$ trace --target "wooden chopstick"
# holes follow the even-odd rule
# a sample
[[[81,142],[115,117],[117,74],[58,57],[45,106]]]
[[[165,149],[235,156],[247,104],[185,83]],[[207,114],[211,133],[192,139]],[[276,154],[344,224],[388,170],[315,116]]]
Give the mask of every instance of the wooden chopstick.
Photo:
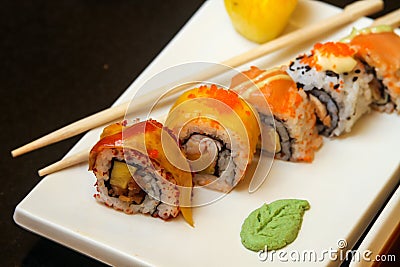
[[[393,11],[375,20],[374,21],[371,26],[386,25],[390,26],[394,28],[400,27],[400,9]]]
[[[351,22],[363,16],[367,16],[383,9],[383,0],[364,0],[362,1],[357,1],[345,7],[342,13],[328,18],[315,24],[299,29],[248,51],[242,54],[220,63],[235,68],[257,58],[285,47],[307,41],[322,34]],[[123,118],[130,103],[124,103],[104,110],[59,129],[10,152],[15,157],[51,144],[71,137],[105,124],[108,122]],[[144,96],[135,106],[134,112],[139,110],[150,102],[154,100],[154,94],[151,93]],[[210,73],[210,77],[203,77],[204,81],[221,73]]]
[[[91,149],[87,149],[77,153],[71,156],[67,157],[48,166],[39,170],[38,172],[39,176],[44,176],[61,170],[81,163],[87,162],[89,157],[89,150]]]
[[[39,176],[44,176],[61,170],[78,164],[83,163],[88,161],[90,148],[87,148],[71,156],[65,157],[65,158],[39,170],[38,172]],[[163,116],[162,116],[155,118],[158,121],[164,123],[167,117],[167,115]]]

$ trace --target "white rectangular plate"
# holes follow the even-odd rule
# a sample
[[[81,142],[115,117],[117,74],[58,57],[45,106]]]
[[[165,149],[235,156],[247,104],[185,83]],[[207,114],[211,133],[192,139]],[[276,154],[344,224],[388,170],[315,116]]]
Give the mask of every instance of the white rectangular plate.
[[[352,247],[384,201],[387,193],[391,191],[399,178],[395,174],[399,168],[400,128],[400,117],[394,114],[390,115],[373,112],[363,117],[355,127],[351,134],[332,140],[325,140],[324,145],[317,153],[314,163],[308,164],[299,164],[275,161],[267,180],[257,192],[248,194],[246,182],[217,203],[194,209],[195,228],[191,228],[180,218],[166,222],[149,216],[139,215],[127,215],[99,204],[93,199],[95,178],[87,169],[87,165],[80,165],[45,177],[15,209],[14,220],[24,228],[107,263],[120,266],[139,264],[162,266],[244,266],[268,264],[258,259],[257,254],[246,249],[241,245],[239,234],[242,222],[249,213],[264,203],[285,198],[308,199],[312,208],[305,213],[302,228],[297,239],[282,251],[298,251],[313,250],[319,255],[331,248],[336,249],[338,239],[346,239],[348,248]],[[206,2],[171,42],[127,90],[115,104],[128,101],[144,81],[164,68],[184,62],[199,61],[220,62],[256,46],[236,33],[231,25],[221,0],[212,0]],[[282,50],[243,66],[243,70],[254,64],[264,69],[287,62],[299,53],[307,51],[317,41],[337,40],[349,34],[352,26],[360,28],[370,25],[371,20],[364,18],[347,27],[304,44]],[[339,13],[341,9],[316,1],[300,1],[288,31]],[[93,145],[98,139],[100,128],[87,133],[67,155],[73,154]],[[338,265],[340,261],[330,262],[327,256],[318,265]],[[275,257],[274,264],[284,264]],[[309,261],[299,263],[308,267]]]
[[[400,188],[398,188],[391,197],[390,199],[361,243],[357,250],[357,256],[364,259],[361,261],[352,261],[350,266],[355,267],[359,267],[363,266],[365,267],[374,265],[377,262],[399,262],[400,259],[394,257],[390,254],[381,254],[389,237],[395,234],[396,228],[400,222]],[[383,253],[388,253],[387,251],[383,251]]]

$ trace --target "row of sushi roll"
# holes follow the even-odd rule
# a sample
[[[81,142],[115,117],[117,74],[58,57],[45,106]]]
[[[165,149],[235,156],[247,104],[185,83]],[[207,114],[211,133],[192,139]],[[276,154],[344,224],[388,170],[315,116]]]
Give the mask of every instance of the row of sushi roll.
[[[108,206],[129,214],[138,213],[145,213],[164,219],[175,218],[181,211],[185,220],[192,224],[191,207],[191,190],[193,185],[202,186],[222,192],[230,192],[244,176],[247,168],[253,159],[260,136],[257,116],[252,107],[235,92],[219,88],[215,85],[205,85],[187,91],[179,97],[172,108],[164,126],[159,122],[151,119],[129,125],[125,122],[113,124],[104,129],[97,144],[90,150],[89,169],[97,176],[95,199]],[[204,162],[208,165],[197,166],[199,158]],[[178,164],[175,159],[182,159]]]
[[[317,43],[310,52],[299,55],[286,66],[269,70],[261,70],[255,67],[243,72],[248,77],[263,91],[273,112],[277,132],[283,150],[277,153],[277,158],[295,161],[312,161],[314,151],[320,146],[321,141],[315,137],[314,122],[318,134],[329,137],[338,136],[351,131],[352,127],[361,116],[369,112],[371,108],[383,112],[395,112],[400,113],[400,38],[390,26],[379,26],[358,31],[354,29],[351,35],[338,42]],[[257,106],[257,101],[252,94],[253,85],[239,82],[239,85],[233,85],[233,89],[253,105]],[[292,119],[282,118],[282,112],[292,113]],[[294,101],[296,95],[305,103],[302,107],[298,107],[299,102]],[[299,121],[293,120],[294,117],[304,119]],[[294,114],[300,111],[304,114]],[[282,157],[282,153],[287,156]],[[304,145],[302,148],[299,143]]]
[[[93,148],[90,154],[90,167],[97,179],[97,200],[127,213],[146,213],[165,219],[176,217],[180,211],[189,223],[193,224],[190,206],[190,192],[181,189],[196,186],[206,186],[214,190],[229,192],[242,180],[258,148],[266,148],[273,152],[277,159],[296,162],[312,162],[315,154],[324,141],[321,136],[332,137],[349,132],[358,119],[372,108],[380,111],[400,113],[400,37],[390,28],[381,26],[352,32],[350,36],[339,42],[317,43],[310,52],[299,55],[289,65],[265,70],[253,67],[232,78],[230,88],[226,89],[211,85],[203,85],[185,92],[178,98],[172,107],[166,121],[168,128],[152,119],[132,125],[115,124],[105,128],[100,140]],[[171,163],[161,144],[161,133],[163,129],[169,133],[169,146],[176,147],[173,157],[182,157],[188,160],[189,169],[178,168]],[[196,167],[200,158],[206,159],[206,166]],[[263,146],[263,138],[270,143],[275,143],[274,147]],[[137,140],[147,137],[144,145],[139,146]],[[265,100],[269,105],[269,110],[263,107]]]

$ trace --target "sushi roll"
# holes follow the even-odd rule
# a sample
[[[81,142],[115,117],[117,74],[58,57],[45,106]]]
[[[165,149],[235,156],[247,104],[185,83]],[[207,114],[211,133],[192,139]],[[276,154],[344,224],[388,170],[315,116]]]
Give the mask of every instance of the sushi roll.
[[[377,110],[389,113],[395,111],[400,114],[400,37],[395,33],[391,27],[387,26],[378,26],[376,27],[363,29],[358,31],[354,29],[351,35],[342,41],[350,44],[357,52],[357,56],[363,63],[368,71],[373,74],[374,80],[371,86],[373,101],[372,107]]]
[[[275,158],[287,161],[299,162],[297,161],[311,162],[314,158],[315,151],[322,145],[322,139],[318,134],[316,126],[316,117],[314,113],[314,109],[303,89],[297,89],[296,84],[290,76],[281,68],[275,68],[268,70],[262,70],[253,66],[249,70],[242,72],[250,81],[239,75],[235,76],[232,80],[231,90],[233,90],[240,94],[244,99],[255,107],[259,114],[262,125],[268,127],[276,139]],[[263,104],[264,100],[268,102],[272,114],[264,111]],[[274,123],[275,127],[272,127]]]
[[[195,185],[223,192],[230,192],[243,177],[248,166],[253,158],[260,133],[257,116],[251,107],[234,92],[219,88],[215,85],[203,86],[186,91],[177,99],[170,111],[165,124],[175,132],[179,139],[181,147],[190,161],[194,174],[194,181]]]
[[[112,124],[104,129],[100,139],[90,151],[89,162],[89,168],[94,174],[97,180],[96,185],[98,193],[93,196],[100,202],[128,214],[142,213],[165,219],[176,217],[181,212],[186,221],[193,225],[192,215],[190,207],[192,180],[191,172],[184,171],[170,164],[165,155],[161,142],[163,137],[163,141],[178,149],[174,151],[180,152],[176,137],[160,123],[154,120],[147,120],[127,127],[122,123]],[[180,157],[186,160],[182,153]]]
[[[289,65],[286,70],[296,83],[298,88],[302,89],[308,94],[310,101],[314,104],[317,117],[317,125],[320,134],[328,137],[337,136],[350,131],[355,122],[364,114],[369,112],[372,99],[370,85],[373,79],[373,75],[366,69],[364,64],[355,58],[356,51],[347,44],[339,42],[329,42],[325,43],[317,43],[310,52],[299,56],[293,61]]]

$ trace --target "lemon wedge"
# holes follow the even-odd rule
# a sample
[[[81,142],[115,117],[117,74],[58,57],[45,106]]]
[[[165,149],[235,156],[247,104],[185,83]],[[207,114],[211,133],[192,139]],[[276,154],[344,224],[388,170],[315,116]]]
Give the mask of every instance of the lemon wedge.
[[[291,16],[297,4],[298,0],[224,0],[225,7],[235,29],[244,37],[254,42],[263,43],[273,39],[280,35],[288,23]]]

